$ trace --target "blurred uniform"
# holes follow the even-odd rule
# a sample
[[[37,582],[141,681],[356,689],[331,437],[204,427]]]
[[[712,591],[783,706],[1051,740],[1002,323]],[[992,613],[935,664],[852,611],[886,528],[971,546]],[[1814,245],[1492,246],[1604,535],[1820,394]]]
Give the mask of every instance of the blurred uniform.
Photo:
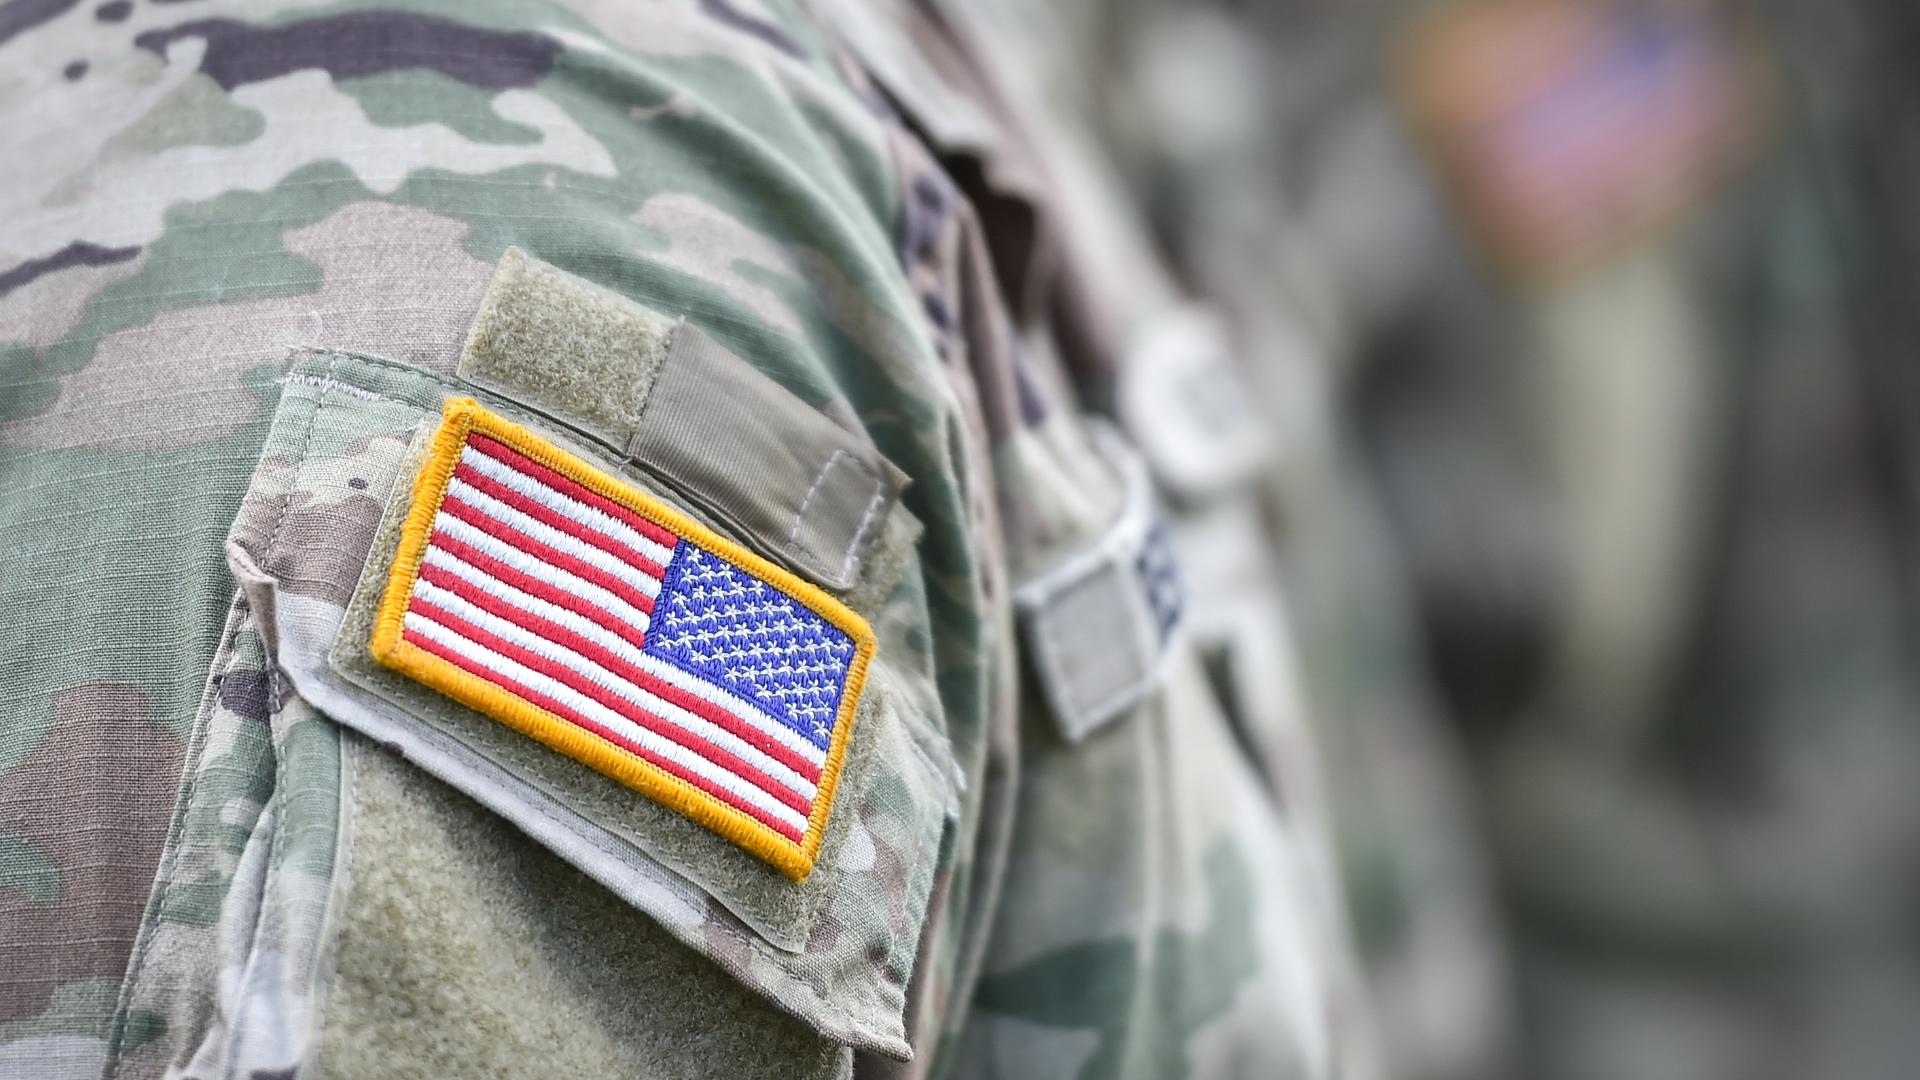
[[[1911,188],[1912,122],[1903,107],[1911,20],[1883,6],[1845,5],[1813,14],[1788,5],[1462,4],[1408,32],[1409,113],[1457,223],[1403,234],[1429,250],[1420,279],[1374,319],[1355,407],[1419,595],[1428,649],[1473,751],[1511,923],[1524,1037],[1521,1075],[1546,1078],[1891,1077],[1911,1073],[1915,984],[1911,932],[1914,825],[1913,421],[1907,305],[1888,286],[1911,277],[1912,253],[1896,193]]]
[[[1246,388],[1266,416],[1272,450],[1256,484],[1259,509],[1285,585],[1275,606],[1301,656],[1298,687],[1325,763],[1324,789],[1372,1012],[1390,1076],[1475,1078],[1502,1075],[1511,1028],[1502,936],[1461,751],[1427,677],[1398,548],[1348,413],[1367,367],[1366,345],[1378,321],[1432,267],[1421,241],[1427,195],[1380,70],[1380,56],[1400,22],[1396,5],[1201,7],[1147,2],[1110,5],[1082,59],[1093,107],[1188,289],[1216,303],[1232,337]]]
[[[1123,369],[1139,365],[1186,393],[1192,348],[1161,364],[1123,316],[1180,326],[1142,244],[1088,245],[1103,230],[1056,221],[1085,179],[1031,155],[1041,104],[1007,96],[988,33],[931,9],[746,3],[338,6],[14,2],[0,8],[0,108],[12,152],[0,169],[0,605],[0,1076],[1305,1076],[1366,1076],[1371,1063],[1311,794],[1317,764],[1284,680],[1284,634],[1220,672],[1222,587],[1181,568],[1168,463],[1118,401]],[[792,859],[759,855],[711,804],[597,743],[557,754],[528,735],[563,723],[524,693],[463,696],[387,661],[380,629],[453,422],[478,410],[525,455],[520,478],[616,517],[658,506],[689,550],[726,553],[707,593],[665,570],[648,636],[720,640],[695,689],[772,710],[816,700],[759,671],[807,663],[734,598],[773,591],[871,630],[871,661],[836,685],[828,780]],[[507,528],[550,538],[482,559],[509,608],[558,610],[618,586],[540,589],[558,566],[609,565],[529,523]],[[553,700],[609,701],[610,667],[590,686],[509,617],[492,648]],[[493,523],[548,520],[530,489],[507,485]],[[1230,531],[1218,558],[1259,563],[1258,534]],[[437,625],[480,641],[486,608]],[[720,631],[680,631],[693,603]]]

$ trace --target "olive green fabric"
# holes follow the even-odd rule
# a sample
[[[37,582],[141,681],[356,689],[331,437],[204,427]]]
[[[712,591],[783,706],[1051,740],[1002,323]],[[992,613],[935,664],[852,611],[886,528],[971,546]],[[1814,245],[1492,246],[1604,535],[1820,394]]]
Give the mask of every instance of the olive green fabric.
[[[1020,583],[1016,596],[1039,685],[1067,740],[1078,740],[1153,694],[1166,656],[1167,630],[1178,620],[1177,571],[1154,573],[1148,564],[1166,528],[1152,501],[1145,465],[1116,433],[1101,427],[1099,442],[1116,486],[1121,489],[1120,514],[1080,546],[1041,573]]]
[[[391,706],[381,711],[379,735],[387,736],[390,725],[415,728],[419,737],[469,748],[500,772],[539,788],[551,813],[587,821],[617,838],[621,846],[638,849],[704,884],[773,944],[790,952],[801,949],[824,896],[842,884],[830,870],[797,886],[733,850],[730,842],[652,800],[635,797],[631,790],[374,661],[369,650],[372,630],[411,497],[411,477],[419,462],[411,454],[386,494],[386,513],[367,553],[327,656],[328,667]],[[878,746],[900,752],[892,726],[900,722],[885,705],[888,689],[877,677],[859,712],[843,773],[846,792],[864,791]],[[834,814],[823,842],[819,862],[830,868],[847,833],[851,815]],[[925,844],[937,843],[945,799],[929,801],[923,814],[913,816],[913,827],[928,833]],[[459,388],[420,386],[423,404]],[[346,368],[333,364],[334,378],[354,378],[351,358]],[[504,792],[486,796],[470,793],[491,805],[513,797]],[[430,405],[420,423],[433,425]]]
[[[315,1075],[342,1080],[486,1075],[491,1077],[822,1078],[838,1077],[847,1049],[779,1011],[557,856],[526,848],[513,826],[373,744],[349,738],[352,858],[340,921],[337,975],[331,985]]]
[[[458,366],[459,376],[576,426],[610,445],[622,445],[637,425],[655,375],[666,355],[678,322],[529,256],[512,246],[502,256],[472,326]]]
[[[899,470],[877,454],[864,438],[835,425],[750,364],[723,349],[695,327],[678,332],[627,450],[631,459],[674,484],[818,582],[837,589],[854,585],[906,481]]]

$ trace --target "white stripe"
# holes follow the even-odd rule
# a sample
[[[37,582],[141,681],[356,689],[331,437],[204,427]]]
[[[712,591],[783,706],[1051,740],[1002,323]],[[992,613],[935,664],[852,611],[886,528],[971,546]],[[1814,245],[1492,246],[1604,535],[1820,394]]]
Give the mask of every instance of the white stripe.
[[[653,676],[744,720],[814,766],[824,766],[827,752],[753,704],[686,673],[647,654],[592,620],[529,594],[465,562],[444,549],[428,547],[424,562],[448,571],[505,602],[530,613],[565,626]]]
[[[608,552],[543,523],[483,492],[456,477],[448,484],[446,495],[457,498],[516,531],[613,575],[650,598],[658,594],[661,582],[659,578]]]
[[[422,579],[415,584],[414,595],[467,620],[504,639],[559,664],[654,715],[736,755],[810,803],[817,793],[817,787],[787,766],[736,735],[706,719],[685,710],[609,670],[589,658],[485,610],[451,592]]]
[[[335,393],[370,402],[383,402],[392,400],[381,395],[341,381],[307,374],[289,373],[274,381],[280,385],[302,385],[312,387],[326,393]]]
[[[404,618],[404,625],[480,666],[555,699],[604,726],[617,731],[654,754],[667,759],[713,783],[796,830],[805,832],[807,819],[752,784],[671,741],[630,723],[613,711],[557,681],[467,639],[418,613],[410,612]]]
[[[428,547],[423,558],[423,565],[436,567],[461,578],[488,593],[540,617],[559,624],[612,651],[639,652],[631,643],[586,616],[528,593],[462,560],[451,552],[439,547]],[[643,632],[647,626],[645,613],[639,613],[642,621],[636,626]]]
[[[597,508],[580,501],[505,463],[468,446],[462,449],[461,461],[490,478],[566,517],[596,531],[609,534],[663,568],[671,558],[672,550],[646,536],[623,521]]]
[[[568,593],[572,593],[638,627],[645,628],[649,623],[649,616],[608,590],[560,568],[529,555],[442,511],[436,516],[434,529],[478,549],[518,571]]]

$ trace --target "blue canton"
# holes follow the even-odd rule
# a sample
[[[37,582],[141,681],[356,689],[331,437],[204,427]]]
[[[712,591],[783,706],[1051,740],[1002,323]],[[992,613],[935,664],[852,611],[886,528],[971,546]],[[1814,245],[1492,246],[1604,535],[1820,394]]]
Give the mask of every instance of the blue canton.
[[[664,577],[647,633],[646,651],[751,702],[824,749],[829,743],[856,645],[849,636],[797,600],[688,540],[679,542]]]

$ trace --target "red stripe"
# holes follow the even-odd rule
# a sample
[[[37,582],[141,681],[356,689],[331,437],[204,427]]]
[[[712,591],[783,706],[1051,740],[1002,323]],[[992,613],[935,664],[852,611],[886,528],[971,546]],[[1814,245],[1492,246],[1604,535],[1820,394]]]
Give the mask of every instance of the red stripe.
[[[474,487],[540,522],[594,546],[656,578],[664,576],[663,567],[614,537],[576,521],[515,490],[487,476],[464,462],[456,467],[454,475]]]
[[[506,620],[531,633],[564,646],[663,699],[720,726],[816,784],[822,770],[748,722],[712,702],[667,683],[571,629],[526,610],[438,567],[424,566],[421,576],[493,615]]]
[[[535,558],[565,570],[610,592],[649,615],[653,612],[653,601],[629,584],[599,568],[530,537],[456,497],[448,496],[440,503],[442,511]]]
[[[485,667],[413,630],[402,631],[405,640],[476,676],[496,685],[640,758],[751,817],[798,844],[803,838],[802,833],[722,787],[672,761],[651,752],[565,705]]]
[[[731,752],[644,709],[563,664],[503,638],[428,601],[415,597],[408,610],[436,622],[468,639],[569,687],[638,725],[676,743],[751,784],[804,816],[811,812],[810,800],[782,785],[762,771]]]
[[[467,443],[478,451],[544,483],[583,503],[593,506],[621,520],[649,538],[671,550],[680,539],[677,535],[626,507],[590,489],[559,472],[541,464],[509,446],[485,435],[470,432]]]
[[[603,608],[522,572],[462,541],[437,530],[430,537],[430,546],[441,550],[505,583],[536,597],[590,619],[639,648],[645,647],[645,634],[640,629]],[[455,576],[423,562],[419,573],[437,584],[447,587],[442,578],[460,580]]]

